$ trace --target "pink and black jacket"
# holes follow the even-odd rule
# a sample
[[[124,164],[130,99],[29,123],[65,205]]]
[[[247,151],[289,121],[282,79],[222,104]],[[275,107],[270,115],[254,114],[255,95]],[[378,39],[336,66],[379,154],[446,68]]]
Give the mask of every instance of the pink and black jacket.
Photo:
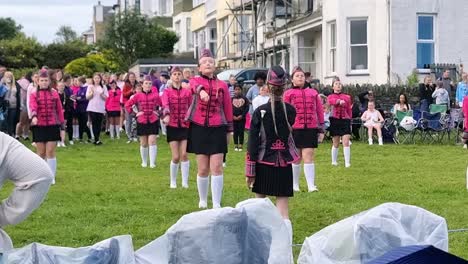
[[[353,102],[351,97],[349,94],[341,93],[333,93],[328,96],[328,103],[330,104],[331,108],[331,113],[330,118],[341,119],[347,119],[351,120],[352,118],[352,110]],[[339,105],[341,100],[345,101],[344,105]]]
[[[192,102],[192,91],[189,89],[169,87],[164,90],[161,100],[163,108],[163,117],[170,115],[170,120],[168,126],[178,128],[188,128],[190,123],[184,119],[190,106]]]
[[[233,132],[233,113],[230,95],[226,83],[215,78],[211,79],[205,76],[195,77],[190,80],[190,84],[193,95],[192,103],[187,113],[186,120],[201,126],[213,127],[228,126],[228,132]],[[209,97],[208,102],[202,101],[200,97],[200,91],[203,90],[208,93]]]
[[[40,89],[30,95],[30,102],[31,117],[37,117],[37,126],[50,126],[57,125],[64,126],[64,114],[62,104],[58,92],[54,90]]]
[[[141,92],[137,93],[126,102],[125,106],[128,113],[132,113],[134,105],[136,108],[136,113],[143,112],[143,115],[137,117],[137,122],[141,124],[145,124],[154,123],[159,120],[159,108],[161,105],[161,100],[158,93],[157,93],[151,91],[147,92]]]
[[[248,150],[246,156],[246,177],[255,177],[255,169],[257,163],[268,165],[274,167],[286,167],[299,159],[299,154],[291,135],[286,119],[283,107],[280,102],[276,102],[275,111],[275,116],[277,127],[278,135],[276,134],[273,122],[273,118],[271,104],[265,104],[256,109],[252,116],[248,144]],[[296,118],[296,111],[292,105],[285,102],[288,122],[292,127]]]
[[[295,107],[296,113],[296,118],[292,129],[318,129],[321,131],[323,130],[324,120],[324,116],[322,103],[320,97],[318,93],[315,89],[308,89],[296,87],[291,88],[284,93],[284,101],[290,104]]]
[[[108,91],[109,96],[108,97],[106,100],[105,107],[106,105],[106,111],[111,112],[119,111],[119,113],[121,109],[120,100],[122,95],[122,91],[118,88],[113,91],[110,88]]]

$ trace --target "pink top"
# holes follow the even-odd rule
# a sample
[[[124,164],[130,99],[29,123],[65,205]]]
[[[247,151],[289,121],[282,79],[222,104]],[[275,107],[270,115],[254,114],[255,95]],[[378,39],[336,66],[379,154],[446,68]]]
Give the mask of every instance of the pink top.
[[[40,90],[32,93],[30,99],[30,103],[31,117],[37,117],[38,121],[37,125],[39,126],[64,125],[64,117],[63,110],[59,95],[55,90],[41,89]]]
[[[320,97],[318,93],[315,89],[307,89],[296,87],[288,90],[284,93],[284,101],[292,105],[296,110],[296,115],[295,122],[292,129],[302,129],[319,128],[323,128],[324,120],[324,116],[322,103]]]
[[[189,122],[185,120],[185,117],[192,101],[192,93],[190,89],[182,88],[175,88],[169,87],[164,90],[162,97],[163,116],[170,115],[170,121],[168,126],[179,128],[189,128]]]
[[[468,96],[465,96],[463,100],[463,104],[462,106],[464,117],[465,117],[464,122],[464,126],[465,132],[467,132],[468,134]]]
[[[119,111],[119,113],[121,109],[120,102],[121,94],[122,94],[121,90],[117,88],[118,89],[108,91],[109,96],[106,101],[106,110],[112,112]]]
[[[331,108],[331,113],[330,117],[332,118],[339,119],[352,119],[352,105],[353,103],[350,95],[343,93],[333,93],[328,96],[328,101],[332,109]],[[343,105],[340,101],[344,101]]]
[[[159,118],[158,109],[161,105],[161,100],[158,93],[150,91],[151,92],[141,92],[137,93],[129,99],[125,105],[125,107],[128,113],[132,113],[133,106],[136,106],[137,112],[143,112],[143,114],[137,117],[137,122],[141,124],[145,124],[157,122]]]

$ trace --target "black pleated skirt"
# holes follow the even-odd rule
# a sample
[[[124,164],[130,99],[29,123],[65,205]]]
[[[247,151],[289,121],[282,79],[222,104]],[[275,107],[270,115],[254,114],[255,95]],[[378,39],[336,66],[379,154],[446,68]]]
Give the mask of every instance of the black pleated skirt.
[[[166,127],[167,133],[167,142],[178,141],[187,140],[189,131],[188,128],[180,128],[168,126]]]
[[[38,143],[43,143],[50,142],[59,141],[61,140],[60,133],[60,126],[58,125],[52,125],[50,126],[32,126],[31,128],[33,135],[33,142]]]
[[[271,196],[284,197],[293,197],[293,181],[292,168],[291,164],[286,167],[276,167],[263,164],[257,163],[256,168],[255,182],[252,191],[255,193]]]
[[[158,125],[159,121],[157,121],[153,123],[142,124],[137,122],[137,136],[143,136],[154,135],[158,135],[159,131],[159,127]]]
[[[193,153],[199,155],[206,155],[223,154],[228,152],[227,145],[227,126],[215,127],[200,126],[190,122],[189,134],[187,146],[187,153]]]
[[[306,148],[317,148],[318,146],[318,129],[294,129],[292,133],[293,137],[296,147],[301,149]]]
[[[330,136],[339,136],[350,135],[351,133],[351,120],[349,119],[344,119],[330,118],[330,125],[329,129],[330,133]]]

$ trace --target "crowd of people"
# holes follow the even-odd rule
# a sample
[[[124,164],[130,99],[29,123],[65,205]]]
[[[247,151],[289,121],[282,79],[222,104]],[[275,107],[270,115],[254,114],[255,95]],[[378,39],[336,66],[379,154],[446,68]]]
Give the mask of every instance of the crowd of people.
[[[180,167],[183,188],[188,188],[190,164],[188,153],[196,154],[197,175],[196,179],[199,198],[198,208],[207,208],[209,187],[211,180],[212,208],[221,208],[224,183],[224,169],[230,138],[234,139],[234,151],[243,151],[245,129],[249,130],[245,165],[247,186],[259,197],[275,196],[278,209],[285,220],[285,224],[292,235],[292,226],[289,220],[288,198],[300,190],[299,182],[302,167],[306,179],[308,192],[318,191],[315,181],[315,152],[327,133],[331,140],[331,165],[338,166],[339,145],[343,147],[344,167],[349,168],[351,164],[351,136],[354,132],[353,118],[358,116],[368,131],[369,144],[373,145],[373,130],[377,131],[378,145],[383,145],[382,132],[383,115],[372,91],[359,94],[360,104],[355,102],[350,94],[345,94],[339,78],[334,79],[331,93],[327,95],[321,94],[306,81],[306,73],[299,67],[295,67],[289,76],[280,66],[271,67],[267,74],[259,71],[255,76],[255,83],[244,96],[242,86],[231,77],[228,84],[215,77],[215,61],[210,51],[206,49],[201,52],[199,63],[199,75],[193,76],[191,69],[181,69],[175,65],[162,72],[151,71],[148,75],[139,76],[131,72],[121,75],[95,73],[91,78],[70,76],[59,70],[51,70],[44,67],[39,72],[27,74],[16,82],[12,73],[0,67],[0,129],[18,140],[28,141],[32,130],[32,141],[39,156],[46,161],[52,172],[54,184],[57,165],[56,148],[81,142],[102,145],[101,132],[107,131],[111,140],[118,139],[125,132],[128,144],[139,140],[141,163],[142,168],[156,168],[157,162],[159,132],[165,135],[171,151],[170,174],[170,188],[177,188],[177,175]],[[450,105],[449,89],[455,88],[445,75],[434,86],[428,77],[420,87],[421,110],[425,112],[432,103]],[[468,117],[468,76],[465,72],[456,90],[456,103]],[[412,109],[405,94],[400,94],[391,112],[406,112]]]

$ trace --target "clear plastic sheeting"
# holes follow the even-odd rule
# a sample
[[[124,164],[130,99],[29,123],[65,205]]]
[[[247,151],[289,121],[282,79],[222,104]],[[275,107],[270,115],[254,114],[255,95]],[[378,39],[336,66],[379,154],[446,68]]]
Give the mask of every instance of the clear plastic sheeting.
[[[209,264],[254,264],[259,263],[281,264],[290,263],[291,257],[291,249],[288,232],[283,220],[275,207],[269,199],[252,199],[240,203],[234,208],[225,208],[214,210],[207,210],[189,214],[184,216],[163,235],[151,243],[137,251],[135,255],[136,264],[196,264],[200,263]]]
[[[134,264],[134,253],[131,236],[125,235],[127,236],[119,236],[108,239],[89,247],[75,248],[56,247],[44,245],[37,243],[33,243],[25,247],[6,252],[3,256],[2,263],[7,264],[22,264],[26,263],[31,264]]]
[[[395,203],[385,203],[369,210],[345,219],[323,229],[305,240],[298,259],[298,264],[355,264],[366,263],[383,255],[394,248],[412,245],[431,245],[448,252],[448,231],[445,219],[419,207]]]

